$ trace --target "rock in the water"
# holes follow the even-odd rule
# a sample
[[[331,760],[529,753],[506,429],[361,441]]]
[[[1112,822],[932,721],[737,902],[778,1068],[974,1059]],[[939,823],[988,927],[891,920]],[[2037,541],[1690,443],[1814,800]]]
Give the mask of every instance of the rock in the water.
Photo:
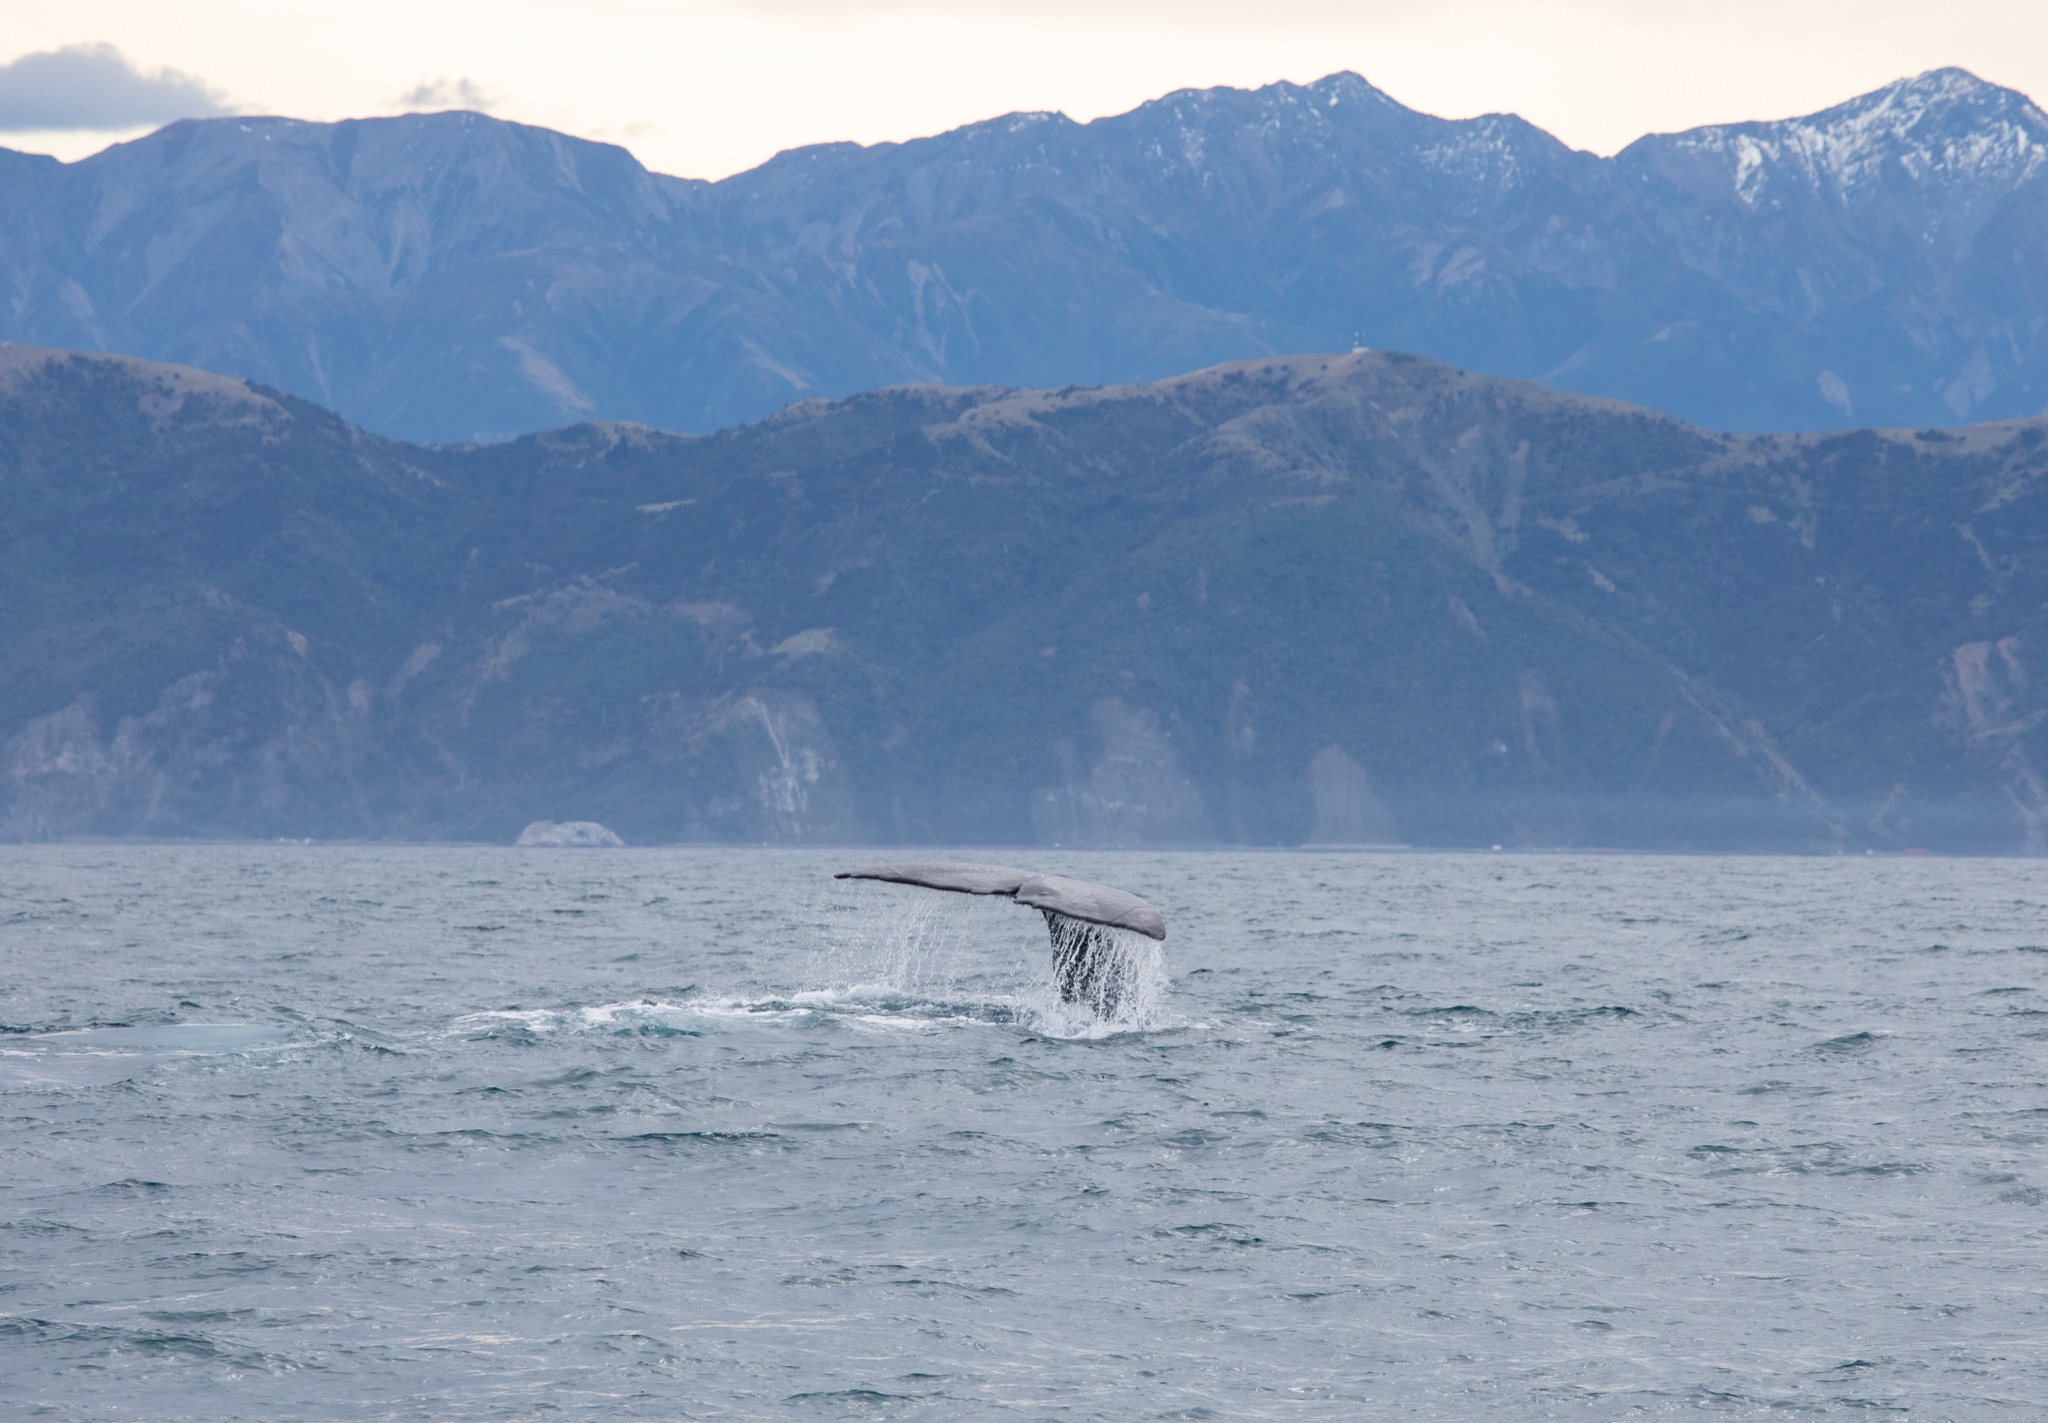
[[[554,822],[540,819],[527,825],[515,843],[519,847],[574,848],[604,848],[623,847],[624,842],[617,834],[601,824],[589,821]]]

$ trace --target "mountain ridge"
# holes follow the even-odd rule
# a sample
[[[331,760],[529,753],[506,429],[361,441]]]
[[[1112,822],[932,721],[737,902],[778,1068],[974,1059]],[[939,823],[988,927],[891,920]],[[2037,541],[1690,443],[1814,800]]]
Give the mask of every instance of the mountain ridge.
[[[0,370],[0,833],[509,839],[533,819],[598,819],[633,840],[1090,844],[1380,842],[1827,850],[1912,847],[2012,851],[2047,849],[2048,422],[1792,435],[1721,435],[1639,408],[1381,352],[1243,360],[1152,384],[1048,390],[906,386],[802,404],[706,437],[594,422],[487,446],[411,446],[366,433],[290,395],[120,357],[11,349]]]
[[[1464,366],[1657,407],[1719,429],[1951,423],[2035,412],[2048,402],[2036,339],[2048,256],[2042,114],[2026,97],[1940,69],[1808,117],[1645,136],[1610,159],[1576,151],[1512,114],[1446,121],[1406,108],[1353,73],[1253,90],[1184,90],[1084,124],[1049,114],[1011,114],[906,143],[799,147],[716,184],[649,173],[624,149],[464,112],[320,124],[271,117],[188,120],[68,166],[13,153],[0,159],[0,339],[189,361],[288,390],[398,437],[486,439],[593,417],[708,432],[800,399],[912,381],[1037,387],[1156,379],[1223,360],[1356,345],[1420,351]]]

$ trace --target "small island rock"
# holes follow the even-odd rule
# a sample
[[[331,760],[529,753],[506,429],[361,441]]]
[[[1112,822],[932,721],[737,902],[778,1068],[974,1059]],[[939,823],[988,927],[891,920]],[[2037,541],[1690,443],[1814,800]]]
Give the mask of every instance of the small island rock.
[[[588,821],[558,822],[539,820],[528,824],[515,842],[518,847],[573,848],[606,848],[623,847],[624,842],[616,833],[599,823]]]

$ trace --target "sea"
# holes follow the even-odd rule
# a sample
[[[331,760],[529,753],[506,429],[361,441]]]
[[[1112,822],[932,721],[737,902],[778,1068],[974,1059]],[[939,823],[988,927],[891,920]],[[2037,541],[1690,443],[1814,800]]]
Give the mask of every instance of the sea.
[[[1018,905],[831,877],[873,852],[693,848],[599,850],[232,845],[55,845],[0,848],[0,1418],[14,1420],[1051,1419],[2043,1418],[2048,1403],[2048,864],[2027,860],[1207,852],[978,855],[1129,888],[1164,910],[1168,939],[1126,941],[1136,985],[1110,1022],[1057,1001],[1043,919]]]

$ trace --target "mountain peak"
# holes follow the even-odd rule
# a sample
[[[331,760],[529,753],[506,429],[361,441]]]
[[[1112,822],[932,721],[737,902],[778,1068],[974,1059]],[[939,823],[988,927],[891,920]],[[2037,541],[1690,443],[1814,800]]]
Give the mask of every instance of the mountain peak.
[[[1747,206],[1766,205],[1801,191],[1843,201],[1895,174],[1928,191],[1989,188],[2006,189],[2039,173],[2048,162],[2048,118],[2026,95],[1988,83],[1966,70],[1950,66],[1905,78],[1816,113],[1788,119],[1707,126],[1675,134],[1646,136],[1617,156],[1626,165],[1676,157],[1728,169],[1736,197]]]
[[[1977,99],[1992,96],[2017,96],[2015,92],[1990,83],[1961,67],[1947,66],[1897,80],[1864,97],[1868,98],[1880,95],[1911,95],[1927,103],[1946,100]]]
[[[1184,123],[1196,117],[1240,118],[1247,109],[1276,118],[1290,111],[1303,117],[1321,120],[1336,117],[1331,111],[1375,109],[1414,117],[1413,112],[1354,72],[1340,70],[1306,85],[1280,80],[1252,90],[1225,85],[1176,90],[1124,112],[1095,122],[1114,125],[1157,115],[1170,115]]]
[[[1867,144],[1908,138],[1923,125],[1983,127],[2003,121],[2023,126],[2038,134],[2048,131],[2048,119],[2025,94],[1991,84],[1962,68],[1947,67],[1908,77],[1804,118],[1781,121],[1777,127],[1796,126],[1825,131]]]

